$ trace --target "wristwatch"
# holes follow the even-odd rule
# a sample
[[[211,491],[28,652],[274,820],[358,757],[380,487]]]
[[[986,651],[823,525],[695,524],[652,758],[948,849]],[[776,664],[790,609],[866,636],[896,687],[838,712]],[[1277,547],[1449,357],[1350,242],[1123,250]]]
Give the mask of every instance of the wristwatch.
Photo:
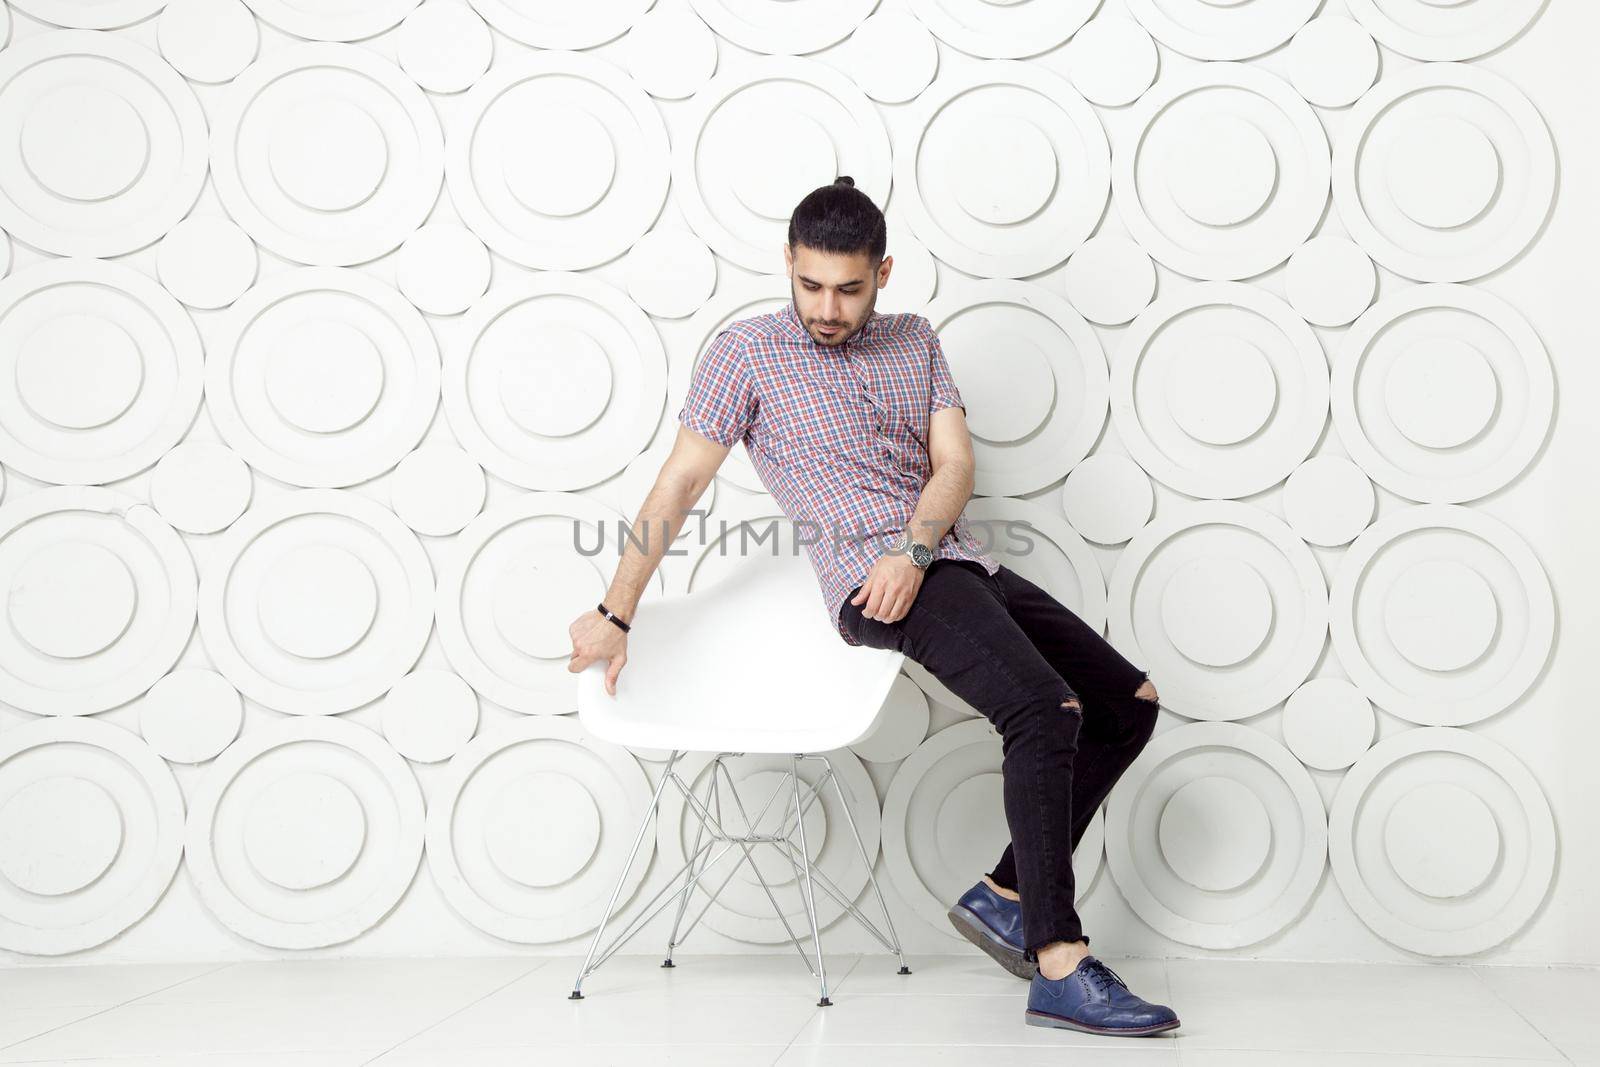
[[[931,563],[934,557],[933,550],[928,546],[916,541],[910,540],[908,532],[903,531],[891,547],[891,551],[898,552],[907,551],[909,546],[909,554],[913,563],[920,569],[925,570]]]

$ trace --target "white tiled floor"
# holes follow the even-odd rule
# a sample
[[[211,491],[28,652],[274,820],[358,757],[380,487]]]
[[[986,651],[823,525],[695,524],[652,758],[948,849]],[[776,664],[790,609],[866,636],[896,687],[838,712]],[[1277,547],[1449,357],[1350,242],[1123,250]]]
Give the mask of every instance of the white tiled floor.
[[[831,1006],[817,1006],[817,986],[797,955],[680,955],[674,969],[660,969],[657,956],[615,956],[584,981],[582,1002],[567,1000],[583,956],[449,960],[278,961],[259,963],[57,967],[0,970],[0,1062],[243,1067],[423,1067],[693,1064],[697,1067],[909,1067],[1181,1064],[1185,1067],[1306,1067],[1310,1065],[1600,1063],[1600,970],[1106,958],[1136,993],[1174,1007],[1183,1027],[1152,1038],[1107,1038],[1023,1025],[1027,985],[976,954],[907,957],[913,973],[901,976],[891,955],[828,957]]]

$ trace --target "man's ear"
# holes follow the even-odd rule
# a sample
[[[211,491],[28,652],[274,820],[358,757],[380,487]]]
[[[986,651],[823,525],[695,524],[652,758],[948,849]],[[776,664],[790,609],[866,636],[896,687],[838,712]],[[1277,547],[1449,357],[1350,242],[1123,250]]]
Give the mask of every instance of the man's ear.
[[[884,288],[886,285],[893,267],[893,256],[886,256],[881,262],[878,272],[878,288]]]

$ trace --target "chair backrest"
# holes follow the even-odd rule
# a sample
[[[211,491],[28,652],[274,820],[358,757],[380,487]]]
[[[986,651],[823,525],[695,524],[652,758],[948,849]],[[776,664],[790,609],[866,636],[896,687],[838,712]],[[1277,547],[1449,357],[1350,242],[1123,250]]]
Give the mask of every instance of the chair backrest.
[[[828,619],[809,558],[777,545],[736,559],[730,572],[710,587],[688,594],[641,601],[631,626],[627,661],[619,676],[615,698],[604,690],[605,663],[590,664],[579,677],[579,716],[585,728],[599,738],[626,746],[699,751],[820,753],[849,745],[869,733],[904,658],[899,652],[846,644]]]

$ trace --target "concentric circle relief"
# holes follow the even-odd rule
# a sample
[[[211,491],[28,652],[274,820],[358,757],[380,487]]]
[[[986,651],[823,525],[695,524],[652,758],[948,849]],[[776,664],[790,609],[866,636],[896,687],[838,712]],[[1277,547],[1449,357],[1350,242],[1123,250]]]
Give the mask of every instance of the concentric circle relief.
[[[976,57],[991,59],[1017,59],[1045,52],[1065,42],[1095,14],[1102,0],[1010,0],[993,4],[985,0],[911,0],[911,10],[933,33],[952,47]]]
[[[586,275],[548,270],[527,275],[494,289],[472,307],[461,323],[457,353],[448,361],[443,393],[444,413],[460,445],[489,471],[520,487],[560,491],[590,487],[616,474],[647,445],[659,422],[666,391],[667,367],[664,347],[649,317],[620,290]]]
[[[796,203],[815,188],[832,183],[837,175],[851,175],[856,186],[880,205],[888,201],[891,179],[890,138],[876,106],[847,76],[816,60],[773,56],[721,72],[696,94],[672,147],[672,176],[675,198],[691,227],[716,253],[749,270],[767,274],[781,273],[789,218]]]
[[[188,83],[153,50],[124,37],[82,28],[42,33],[12,42],[0,52],[0,226],[21,240],[56,256],[112,257],[144,248],[174,227],[196,203],[207,173],[206,118]],[[115,25],[141,8],[158,9],[160,3],[98,5]],[[82,3],[58,4],[41,5],[52,14],[81,17],[91,9]]]
[[[1512,84],[1482,67],[1451,63],[1421,65],[1384,78],[1357,102],[1346,117],[1334,156],[1333,193],[1340,217],[1356,241],[1379,263],[1402,276],[1425,282],[1461,282],[1481,277],[1511,262],[1534,239],[1551,211],[1556,187],[1556,153],[1549,129],[1535,106]]]
[[[61,956],[102,945],[140,921],[165,893],[178,869],[183,850],[184,798],[174,777],[164,761],[132,732],[95,719],[43,719],[15,726],[0,734],[0,881],[0,949],[33,955]]]
[[[201,587],[199,625],[205,648],[221,673],[248,697],[279,711],[304,716],[331,715],[361,706],[384,694],[414,666],[430,633],[433,584],[431,565],[415,534],[387,509],[358,493],[308,488],[256,503],[217,540],[211,566]]]
[[[180,536],[147,505],[120,493],[97,487],[62,486],[37,490],[0,506],[0,600],[5,606],[6,625],[0,628],[0,700],[35,714],[64,716],[87,715],[117,707],[143,694],[177,662],[193,633],[197,594],[196,568]]]
[[[354,269],[309,266],[279,273],[256,285],[222,314],[205,363],[207,408],[223,439],[257,470],[293,485],[317,488],[345,487],[365,482],[391,469],[416,446],[434,418],[440,391],[440,358],[435,338],[417,309],[393,289]]]
[[[1150,0],[1127,0],[1130,13],[1160,42],[1193,58],[1204,60],[1239,60],[1261,55],[1288,41],[1316,11],[1323,0]]]
[[[1377,744],[1344,776],[1332,805],[1329,827],[1330,865],[1344,899],[1372,931],[1398,947],[1429,956],[1464,956],[1490,949],[1515,934],[1532,918],[1551,888],[1556,860],[1555,829],[1551,809],[1535,777],[1503,747],[1476,733],[1440,727],[1406,731]]]
[[[1421,60],[1464,60],[1483,55],[1511,41],[1539,15],[1549,0],[1496,0],[1492,3],[1457,0],[1348,0],[1349,11],[1383,44],[1399,53]]]
[[[911,140],[896,147],[895,162],[896,197],[912,230],[941,261],[979,277],[1010,278],[1035,274],[1061,263],[1096,230],[1108,204],[1112,164],[1109,142],[1093,108],[1066,79],[1042,67],[1017,61],[994,61],[944,75],[918,97],[905,121]]]
[[[1109,382],[1105,354],[1092,327],[1065,299],[1034,283],[995,279],[952,286],[924,308],[965,402],[976,464],[975,493],[987,496],[1017,495],[1038,490],[1059,479],[1090,452],[1105,426]]]
[[[689,0],[695,11],[715,33],[726,40],[757,53],[789,55],[801,55],[819,50],[844,40],[878,5],[880,0],[800,0],[776,4],[759,0]]]
[[[1434,284],[1411,287],[1381,301],[1358,320],[1345,335],[1333,362],[1331,395],[1334,426],[1351,456],[1373,480],[1411,501],[1457,504],[1483,497],[1509,484],[1529,466],[1550,432],[1554,416],[1555,384],[1549,353],[1530,323],[1508,303],[1484,289],[1461,285]]]
[[[285,949],[315,948],[347,942],[377,925],[393,910],[414,878],[421,861],[425,813],[422,791],[404,759],[373,731],[340,718],[292,717],[254,727],[211,764],[194,796],[187,822],[184,847],[190,873],[204,905],[230,930],[261,945]]]
[[[0,391],[0,462],[42,482],[96,484],[119,480],[150,467],[183,439],[193,425],[201,405],[205,356],[200,335],[184,309],[147,275],[121,264],[84,258],[47,260],[0,280],[0,376],[8,385]]]
[[[444,141],[438,118],[422,90],[395,65],[367,48],[347,44],[304,42],[269,52],[239,75],[223,92],[211,129],[211,170],[218,196],[231,217],[261,245],[293,261],[309,265],[346,266],[367,262],[396,248],[425,221],[437,202],[444,173]]]
[[[1316,334],[1290,306],[1261,288],[1240,283],[1202,283],[1177,290],[1144,310],[1121,338],[1111,374],[1109,407],[1117,433],[1135,460],[1156,479],[1191,497],[1232,498],[1254,495],[1279,483],[1313,452],[1327,424],[1329,401],[1328,365]]]
[[[462,917],[480,930],[508,941],[527,944],[562,941],[589,932],[601,919],[651,801],[654,788],[638,762],[626,749],[595,740],[572,719],[541,716],[512,721],[474,739],[452,758],[427,815],[426,837],[429,868],[446,899]],[[617,898],[619,910],[629,903],[651,865],[652,844],[647,834]]]
[[[1287,82],[1262,69],[1238,63],[1205,63],[1171,71],[1141,98],[1127,117],[1128,130],[1137,134],[1112,159],[1112,178],[1117,206],[1132,236],[1156,259],[1181,274],[1204,280],[1237,280],[1253,277],[1283,262],[1314,232],[1327,207],[1331,167],[1328,140],[1317,115]]]
[[[1505,709],[1528,692],[1550,656],[1555,626],[1554,596],[1547,574],[1529,545],[1511,528],[1481,510],[1448,504],[1428,504],[1395,511],[1376,521],[1350,545],[1335,575],[1332,596],[1332,641],[1341,664],[1369,699],[1393,714],[1422,725],[1461,726],[1478,722]]]
[[[1229,722],[1189,723],[1154,736],[1108,797],[1105,838],[1110,873],[1134,912],[1156,932],[1181,943],[1209,949],[1233,949],[1257,943],[1289,927],[1306,909],[1322,877],[1328,846],[1328,827],[1320,794],[1308,771],[1283,747],[1257,730]],[[1162,687],[1163,705],[1171,687]]]
[[[1109,588],[1109,639],[1129,658],[1158,678],[1163,707],[1192,719],[1242,720],[1276,706],[1311,676],[1328,636],[1328,592],[1318,563],[1307,544],[1275,516],[1256,507],[1232,501],[1194,501],[1166,511],[1131,540],[1119,558]]]
[[[494,250],[523,267],[545,270],[579,270],[605,263],[622,254],[653,226],[665,202],[669,181],[669,139],[657,107],[641,87],[616,66],[589,54],[542,50],[497,64],[461,99],[463,125],[451,135],[445,162],[451,198],[466,225]]]

